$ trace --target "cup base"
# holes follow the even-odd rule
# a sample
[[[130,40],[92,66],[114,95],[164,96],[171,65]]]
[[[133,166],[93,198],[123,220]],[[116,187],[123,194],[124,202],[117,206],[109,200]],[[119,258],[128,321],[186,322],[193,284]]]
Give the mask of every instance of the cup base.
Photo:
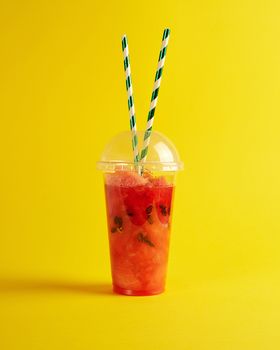
[[[125,289],[115,285],[113,285],[113,290],[115,293],[130,296],[150,296],[160,294],[164,292],[164,289],[147,291],[143,290],[135,291],[136,290]]]

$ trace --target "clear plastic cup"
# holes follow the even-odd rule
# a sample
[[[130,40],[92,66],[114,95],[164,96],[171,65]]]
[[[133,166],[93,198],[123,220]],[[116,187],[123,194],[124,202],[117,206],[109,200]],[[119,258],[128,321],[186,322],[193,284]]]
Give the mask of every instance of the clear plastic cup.
[[[172,212],[172,207],[175,185],[175,176],[177,171],[183,169],[183,164],[180,159],[175,147],[169,139],[159,132],[152,132],[146,162],[137,168],[132,160],[131,139],[130,131],[118,134],[107,144],[97,165],[98,169],[102,170],[104,174],[105,191],[107,214],[108,232],[110,248],[111,268],[113,287],[114,292],[127,295],[152,295],[164,292],[167,269]],[[139,140],[143,140],[143,132],[139,132]]]

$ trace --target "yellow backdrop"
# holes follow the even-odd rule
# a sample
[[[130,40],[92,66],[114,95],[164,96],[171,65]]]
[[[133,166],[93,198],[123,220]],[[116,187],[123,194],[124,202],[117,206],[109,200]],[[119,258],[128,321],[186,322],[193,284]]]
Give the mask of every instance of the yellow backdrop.
[[[280,81],[280,6],[277,0],[127,1],[68,1],[2,0],[0,15],[0,100],[0,348],[4,350],[15,349],[180,349],[202,350],[221,349],[279,349],[280,297],[279,273],[280,219],[280,105],[279,101]],[[94,167],[106,142],[115,134],[129,128],[120,36],[126,32],[129,41],[138,127],[144,129],[162,33],[165,27],[172,29],[154,127],[169,136],[176,145],[185,164],[185,171],[178,175],[167,292],[161,296],[142,298],[123,297],[110,294],[110,273],[102,176]]]

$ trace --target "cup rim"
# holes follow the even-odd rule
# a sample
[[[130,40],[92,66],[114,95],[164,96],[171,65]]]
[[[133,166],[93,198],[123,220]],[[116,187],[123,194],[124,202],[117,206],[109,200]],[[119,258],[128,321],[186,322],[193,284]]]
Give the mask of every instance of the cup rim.
[[[182,161],[178,162],[171,162],[151,161],[139,162],[138,166],[134,162],[130,162],[119,160],[112,160],[110,161],[98,161],[97,164],[97,169],[105,172],[108,171],[115,171],[117,167],[118,172],[119,171],[134,171],[138,168],[136,167],[140,167],[144,166],[144,168],[151,171],[155,171],[174,172],[183,170],[184,166],[183,162]]]

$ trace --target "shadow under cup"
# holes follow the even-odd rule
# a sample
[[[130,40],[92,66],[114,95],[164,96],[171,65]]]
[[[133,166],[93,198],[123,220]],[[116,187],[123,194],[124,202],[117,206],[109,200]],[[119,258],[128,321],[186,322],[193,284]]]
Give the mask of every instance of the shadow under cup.
[[[157,132],[153,132],[146,161],[136,166],[131,160],[131,143],[130,132],[118,134],[106,147],[98,164],[98,168],[103,171],[104,177],[109,244],[110,248],[111,267],[113,290],[117,293],[128,295],[152,295],[164,292],[167,269],[171,224],[176,172],[183,167],[174,145],[163,135]]]

